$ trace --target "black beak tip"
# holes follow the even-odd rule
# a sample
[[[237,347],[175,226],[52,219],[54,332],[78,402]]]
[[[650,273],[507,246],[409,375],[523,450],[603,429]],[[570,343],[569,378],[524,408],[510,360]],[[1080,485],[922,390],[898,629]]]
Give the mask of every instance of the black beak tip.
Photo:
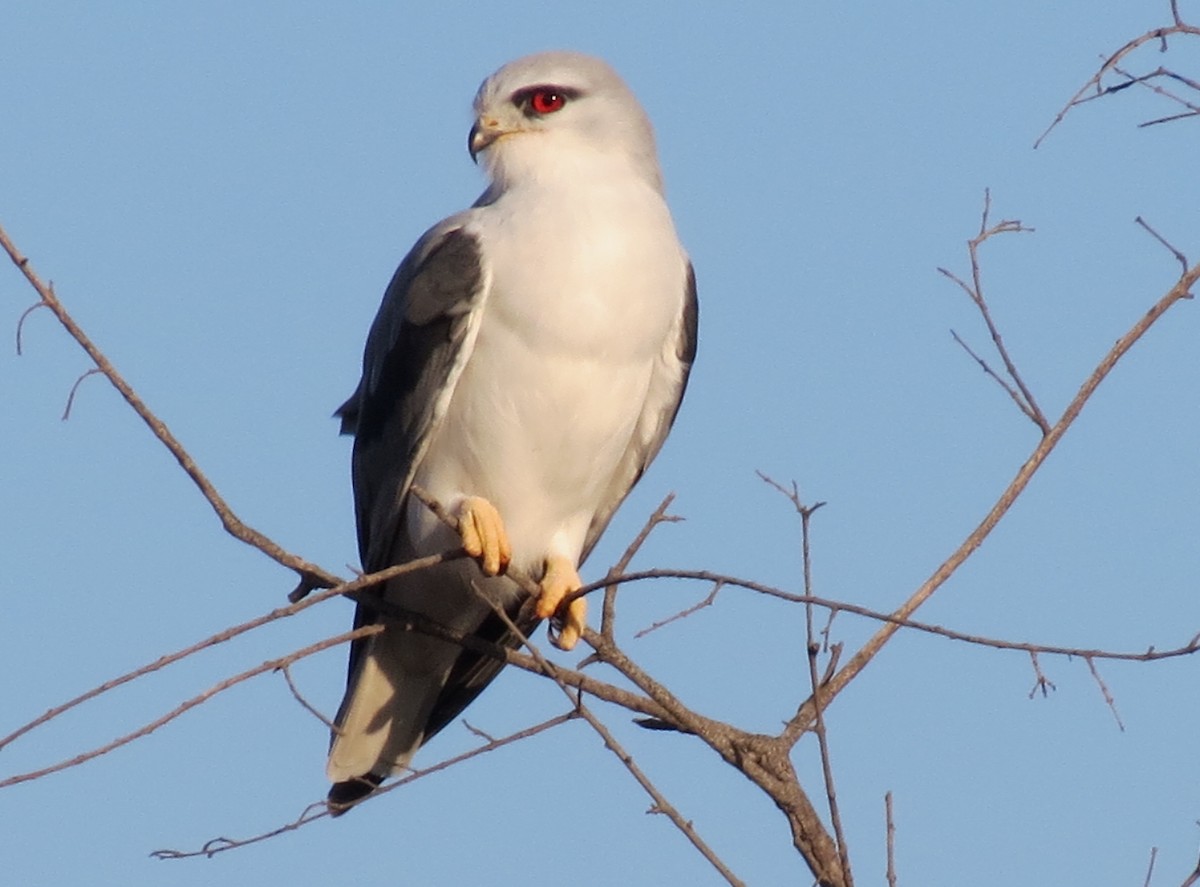
[[[468,151],[473,162],[478,164],[478,158],[477,141],[479,130],[478,125],[476,124],[471,127],[468,136]]]

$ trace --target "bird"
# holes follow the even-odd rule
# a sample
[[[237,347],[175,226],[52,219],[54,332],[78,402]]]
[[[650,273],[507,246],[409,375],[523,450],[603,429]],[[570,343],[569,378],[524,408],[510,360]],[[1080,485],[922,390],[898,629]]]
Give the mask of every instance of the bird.
[[[390,579],[379,593],[387,604],[490,644],[514,648],[543,620],[555,616],[557,646],[570,650],[586,629],[586,599],[563,600],[583,586],[578,571],[619,506],[659,452],[679,410],[696,352],[698,314],[695,275],[666,203],[652,124],[631,89],[605,60],[575,52],[551,50],[510,61],[484,80],[474,99],[468,150],[488,181],[474,205],[432,226],[412,247],[390,281],[367,337],[358,388],[337,411],[343,433],[354,435],[351,471],[361,566],[368,573],[423,556],[462,548],[467,556]],[[355,611],[354,627],[382,624],[382,630],[351,644],[346,691],[332,728],[327,770],[329,810],[339,816],[408,766],[415,752],[470,704],[503,667],[500,660],[433,634],[407,630],[364,598]],[[458,522],[455,530],[422,502],[413,490],[422,490]],[[519,570],[538,584],[534,599],[505,573]]]

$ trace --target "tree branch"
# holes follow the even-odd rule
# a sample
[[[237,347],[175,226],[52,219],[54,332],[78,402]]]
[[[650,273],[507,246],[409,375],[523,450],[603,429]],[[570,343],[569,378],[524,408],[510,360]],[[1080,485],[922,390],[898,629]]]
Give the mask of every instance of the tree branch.
[[[1120,91],[1139,79],[1134,77],[1113,87],[1104,88],[1100,85],[1105,75],[1111,71],[1118,71],[1117,66],[1129,55],[1148,42],[1159,41],[1161,51],[1167,50],[1167,37],[1178,35],[1200,36],[1200,28],[1184,22],[1178,11],[1176,0],[1170,1],[1173,24],[1151,30],[1129,41],[1107,58],[1087,82],[1071,97],[1042,134],[1036,140],[1033,147],[1037,149],[1049,135],[1065,118],[1070,111],[1077,106],[1101,97]],[[1189,114],[1180,116],[1193,116]]]
[[[39,305],[45,305],[95,364],[95,370],[103,374],[154,435],[168,450],[208,502],[229,534],[261,551],[278,563],[299,574],[302,586],[327,587],[339,584],[340,580],[317,565],[289,553],[271,539],[240,520],[182,445],[162,420],[157,417],[70,315],[51,287],[44,283],[33,269],[28,258],[21,253],[0,225],[0,246],[21,272],[40,297]]]
[[[1200,263],[1190,268],[1114,345],[1084,382],[1057,422],[1049,429],[984,518],[959,546],[908,599],[892,614],[895,620],[884,624],[876,633],[822,689],[826,705],[858,675],[896,633],[902,620],[906,620],[976,551],[1027,486],[1100,385],[1120,360],[1155,323],[1175,304],[1191,297],[1191,289],[1200,278]],[[795,739],[811,727],[815,719],[815,703],[811,697],[788,725],[787,735]]]

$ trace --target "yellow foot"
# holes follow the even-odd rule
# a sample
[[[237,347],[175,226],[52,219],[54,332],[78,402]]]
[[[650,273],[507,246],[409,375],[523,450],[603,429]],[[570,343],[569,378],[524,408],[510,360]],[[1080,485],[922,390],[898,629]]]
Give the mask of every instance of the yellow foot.
[[[512,554],[511,547],[498,510],[487,500],[481,497],[467,497],[460,505],[457,512],[460,536],[464,550],[472,557],[476,559],[485,575],[497,575],[507,570]]]
[[[547,558],[545,571],[540,583],[541,592],[538,600],[536,613],[539,618],[548,618],[557,612],[566,596],[582,587],[582,583],[573,562],[559,555]],[[563,650],[572,650],[581,636],[586,625],[587,600],[582,597],[571,600],[562,617],[562,627],[556,638],[552,636],[553,643]]]

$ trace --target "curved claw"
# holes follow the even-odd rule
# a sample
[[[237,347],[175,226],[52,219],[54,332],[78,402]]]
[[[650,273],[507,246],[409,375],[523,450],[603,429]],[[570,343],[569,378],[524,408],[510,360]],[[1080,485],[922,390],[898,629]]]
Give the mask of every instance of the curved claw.
[[[472,557],[478,560],[481,569],[485,575],[498,575],[506,570],[511,560],[512,552],[510,543],[498,510],[488,500],[481,497],[466,497],[458,508],[459,532],[464,550]]]
[[[547,618],[554,615],[560,608],[565,597],[583,586],[574,564],[565,557],[553,556],[546,560],[546,570],[540,583],[541,593],[537,602],[536,612],[539,618]],[[561,617],[563,626],[557,636],[552,636],[552,640],[560,649],[571,650],[578,642],[586,625],[587,602],[585,598],[577,598],[570,601]]]

